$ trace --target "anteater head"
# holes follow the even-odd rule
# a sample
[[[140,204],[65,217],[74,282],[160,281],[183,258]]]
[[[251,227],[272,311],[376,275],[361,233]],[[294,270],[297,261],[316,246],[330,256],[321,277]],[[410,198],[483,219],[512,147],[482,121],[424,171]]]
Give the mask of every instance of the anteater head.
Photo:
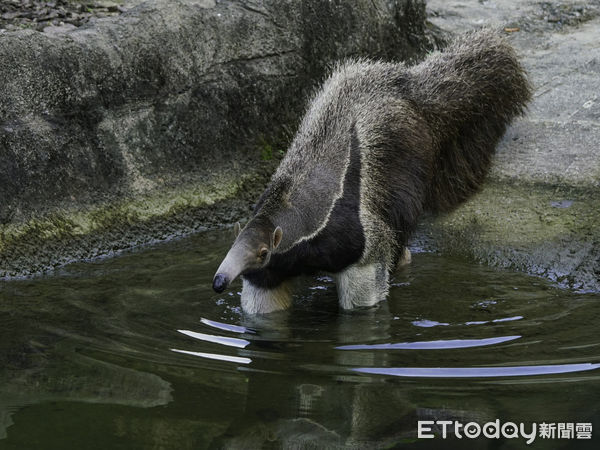
[[[283,232],[279,226],[275,227],[268,221],[251,220],[243,230],[238,222],[235,224],[234,230],[236,237],[233,245],[219,267],[213,279],[213,289],[218,293],[223,292],[232,281],[239,276],[250,271],[261,269],[267,266],[270,260],[272,254],[281,242]]]

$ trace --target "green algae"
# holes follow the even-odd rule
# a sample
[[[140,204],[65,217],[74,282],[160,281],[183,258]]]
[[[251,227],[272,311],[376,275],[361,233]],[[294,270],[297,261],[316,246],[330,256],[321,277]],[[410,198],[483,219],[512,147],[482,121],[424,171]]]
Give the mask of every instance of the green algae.
[[[473,199],[452,213],[427,222],[424,226],[425,235],[429,238],[430,245],[447,254],[460,255],[496,267],[509,268],[548,278],[562,286],[582,291],[600,291],[600,229],[598,225],[600,221],[600,192],[590,187],[556,186],[528,183],[491,182]]]
[[[134,197],[116,200],[87,208],[64,209],[17,224],[0,225],[0,277],[10,278],[39,273],[77,259],[87,259],[108,255],[121,250],[228,223],[248,213],[247,202],[261,191],[266,181],[266,174],[256,169],[243,174],[221,175],[210,180],[196,180],[185,185],[162,190],[154,190]]]

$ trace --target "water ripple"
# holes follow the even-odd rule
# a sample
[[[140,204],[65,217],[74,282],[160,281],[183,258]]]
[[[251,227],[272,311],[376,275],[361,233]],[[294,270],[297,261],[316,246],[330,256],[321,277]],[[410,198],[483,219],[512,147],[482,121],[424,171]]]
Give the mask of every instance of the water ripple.
[[[195,332],[188,330],[176,330],[179,332],[190,337],[207,342],[218,343],[226,346],[240,348],[244,348],[251,343],[247,340],[229,337],[218,336],[206,334]]]
[[[600,364],[596,363],[584,363],[582,364],[544,365],[536,366],[491,367],[446,368],[444,367],[430,368],[401,367],[379,368],[352,368],[351,370],[361,373],[405,377],[434,378],[469,378],[492,377],[503,377],[545,375],[578,372],[593,370],[600,368]]]
[[[178,353],[190,355],[204,358],[237,363],[244,364],[248,364],[253,361],[249,358],[232,356],[228,355],[217,354],[200,352],[196,352],[184,350],[176,349],[171,349],[171,351]]]
[[[443,349],[464,348],[485,346],[497,344],[518,339],[522,336],[506,336],[490,338],[476,339],[465,339],[447,340],[425,341],[394,343],[345,345],[334,347],[339,350],[381,350],[410,349],[414,350],[431,349]]]
[[[223,323],[204,318],[201,318],[200,321],[204,324],[211,327],[225,331],[228,331],[242,334],[243,333],[255,333],[255,331],[251,329],[247,328],[243,326]]]

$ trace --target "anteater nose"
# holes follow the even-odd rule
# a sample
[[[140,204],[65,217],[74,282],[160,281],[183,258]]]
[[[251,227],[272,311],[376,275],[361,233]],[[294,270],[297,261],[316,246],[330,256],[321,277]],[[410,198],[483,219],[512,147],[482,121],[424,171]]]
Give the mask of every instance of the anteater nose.
[[[228,284],[228,280],[226,276],[222,274],[218,273],[214,276],[213,283],[213,290],[218,293],[220,293],[224,291]]]

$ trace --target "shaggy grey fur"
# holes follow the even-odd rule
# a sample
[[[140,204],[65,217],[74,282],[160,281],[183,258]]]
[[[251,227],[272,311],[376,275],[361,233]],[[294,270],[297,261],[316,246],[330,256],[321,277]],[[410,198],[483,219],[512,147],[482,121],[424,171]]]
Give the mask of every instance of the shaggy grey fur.
[[[522,113],[531,96],[530,86],[513,50],[499,34],[490,30],[480,30],[460,37],[443,52],[434,54],[417,66],[360,60],[340,63],[313,98],[294,140],[257,206],[254,216],[237,238],[225,264],[217,272],[219,290],[241,273],[244,278],[242,305],[256,301],[257,291],[261,294],[260,308],[243,308],[253,312],[267,312],[292,303],[281,299],[282,289],[278,289],[277,299],[270,303],[269,290],[278,288],[291,277],[323,271],[334,273],[342,307],[369,306],[387,296],[389,275],[403,254],[409,236],[423,210],[448,211],[461,203],[479,188],[490,166],[495,148],[513,118]],[[248,253],[243,259],[253,261],[229,269],[241,250]],[[284,232],[274,247],[268,243],[277,226]],[[266,257],[257,259],[258,253],[268,247]]]

